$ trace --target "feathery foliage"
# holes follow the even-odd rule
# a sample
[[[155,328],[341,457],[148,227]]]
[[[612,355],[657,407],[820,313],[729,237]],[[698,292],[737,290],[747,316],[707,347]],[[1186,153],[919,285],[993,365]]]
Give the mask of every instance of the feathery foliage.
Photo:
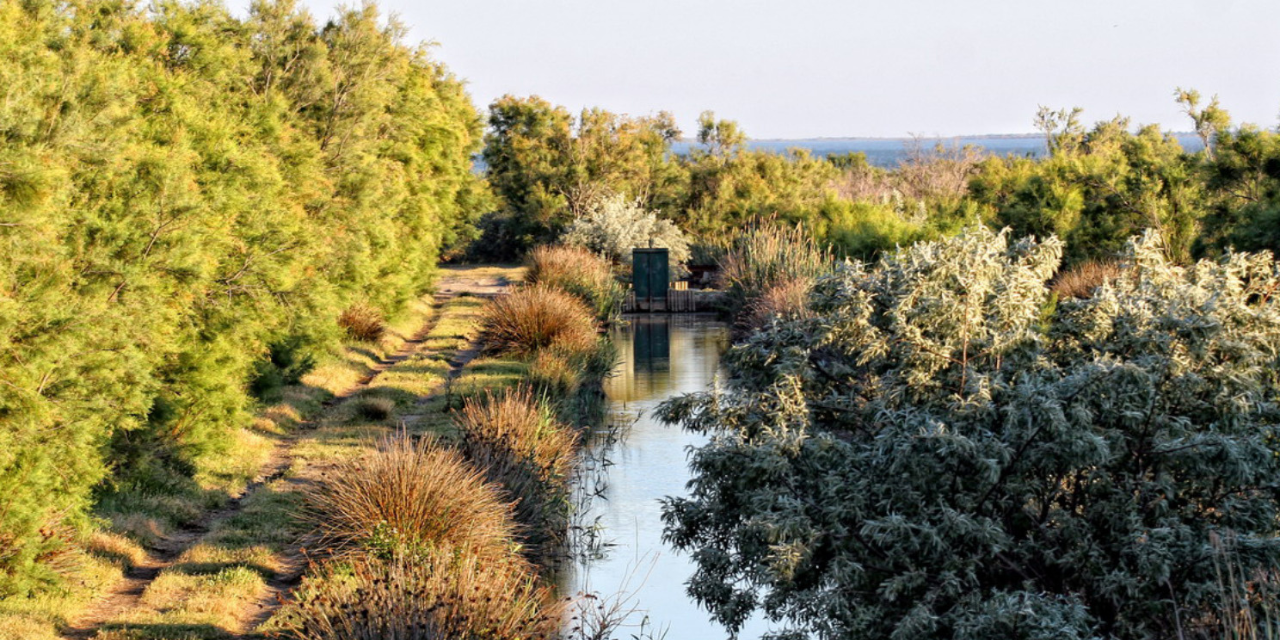
[[[514,505],[516,520],[525,526],[533,551],[550,554],[554,544],[563,537],[567,521],[568,480],[577,445],[577,435],[556,419],[552,409],[526,385],[517,388],[469,399],[454,419],[462,435],[459,449],[466,458],[485,473],[486,478],[505,493]]]
[[[777,286],[801,286],[830,271],[834,261],[832,257],[803,227],[784,227],[774,221],[754,226],[735,239],[720,261],[721,279],[728,295],[731,313],[736,316],[743,312],[758,298]]]
[[[341,11],[323,28],[290,0],[255,2],[242,20],[217,3],[33,2],[0,3],[0,345],[0,491],[7,497],[0,509],[0,595],[27,592],[54,578],[36,562],[56,542],[39,532],[60,522],[79,523],[97,494],[195,490],[191,476],[229,444],[231,430],[249,423],[252,381],[260,378],[275,345],[294,345],[299,354],[317,353],[336,344],[340,311],[360,299],[389,314],[428,289],[438,253],[460,240],[488,197],[469,167],[481,135],[479,118],[459,81],[422,49],[403,45],[404,26],[380,17],[374,5]]]

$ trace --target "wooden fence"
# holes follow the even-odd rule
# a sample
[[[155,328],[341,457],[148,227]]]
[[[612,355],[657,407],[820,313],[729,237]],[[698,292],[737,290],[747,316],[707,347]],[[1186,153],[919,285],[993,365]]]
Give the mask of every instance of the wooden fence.
[[[687,313],[717,311],[722,292],[684,289],[668,289],[665,297],[645,298],[636,299],[634,291],[629,292],[624,302],[623,311],[627,313],[644,312]]]

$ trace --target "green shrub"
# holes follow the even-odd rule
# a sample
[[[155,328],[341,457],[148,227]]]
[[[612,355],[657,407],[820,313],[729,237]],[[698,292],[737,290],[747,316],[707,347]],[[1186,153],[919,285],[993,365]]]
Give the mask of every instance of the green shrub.
[[[925,233],[922,227],[925,217],[922,213],[909,214],[897,207],[886,204],[874,204],[865,202],[845,203],[832,213],[827,225],[825,239],[835,252],[847,257],[865,260],[873,260],[883,253],[922,239]]]
[[[255,399],[265,402],[276,402],[281,396],[281,390],[286,386],[299,384],[303,376],[310,372],[315,366],[315,357],[308,352],[310,345],[301,336],[292,336],[270,345],[267,358],[255,363],[253,376],[248,389]]]
[[[488,206],[482,179],[470,171],[482,124],[461,83],[422,49],[404,43],[402,24],[381,18],[373,4],[342,11],[319,25],[295,3],[258,3],[239,19],[218,3],[82,4],[0,3],[0,84],[24,88],[4,102],[0,151],[0,365],[0,542],[0,596],[30,593],[53,578],[39,567],[44,530],[61,522],[84,523],[96,495],[103,496],[174,474],[187,475],[229,448],[256,404],[306,369],[304,355],[335,347],[339,312],[359,299],[392,314],[429,288],[439,250],[465,235],[471,216]],[[268,346],[289,334],[306,344]]]
[[[913,245],[869,267],[852,264],[817,282],[809,300],[813,318],[774,324],[733,349],[726,359],[736,385],[728,392],[682,397],[663,406],[661,417],[719,436],[693,454],[691,496],[668,501],[666,537],[697,560],[689,592],[721,621],[736,629],[758,607],[777,622],[821,638],[1091,638],[1216,637],[1223,614],[1250,601],[1223,605],[1221,570],[1211,540],[1231,535],[1238,592],[1253,593],[1280,563],[1280,491],[1280,295],[1280,267],[1269,254],[1235,254],[1183,268],[1170,264],[1158,236],[1133,240],[1119,273],[1084,299],[1063,300],[1046,320],[1044,313],[1063,247],[1057,240],[1010,242],[1006,236],[975,228],[953,239]]]

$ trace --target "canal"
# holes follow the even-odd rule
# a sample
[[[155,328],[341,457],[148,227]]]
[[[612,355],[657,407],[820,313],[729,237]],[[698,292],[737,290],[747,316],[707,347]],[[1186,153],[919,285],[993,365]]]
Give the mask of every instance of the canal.
[[[686,595],[685,583],[695,571],[690,559],[662,543],[662,498],[685,495],[690,472],[687,464],[689,449],[705,443],[707,437],[663,424],[653,417],[654,409],[665,400],[678,395],[707,390],[724,376],[719,358],[728,345],[728,326],[708,317],[687,315],[633,316],[613,329],[611,335],[621,360],[606,383],[608,422],[615,430],[604,429],[587,443],[580,476],[574,485],[574,501],[579,511],[575,518],[575,562],[562,573],[561,586],[565,594],[598,592],[603,600],[587,602],[632,612],[628,626],[612,634],[617,638],[630,638],[647,617],[643,636],[671,640],[711,640],[729,635]],[[752,620],[740,637],[756,638],[768,630],[761,620]]]

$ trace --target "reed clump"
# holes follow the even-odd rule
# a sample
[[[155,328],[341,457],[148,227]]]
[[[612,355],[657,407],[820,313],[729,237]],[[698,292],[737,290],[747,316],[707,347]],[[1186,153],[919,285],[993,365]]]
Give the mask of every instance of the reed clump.
[[[535,247],[530,253],[527,261],[526,282],[560,289],[578,297],[588,304],[598,318],[605,320],[612,318],[620,312],[626,291],[614,276],[611,262],[583,247],[569,246],[544,246]]]
[[[568,352],[584,352],[595,347],[598,332],[594,314],[581,299],[567,292],[540,283],[522,288],[493,300],[486,307],[481,322],[481,339],[486,352],[524,357],[532,355],[543,349],[553,347]]]
[[[808,230],[802,227],[787,227],[775,222],[769,222],[749,228],[725,253],[720,262],[722,284],[726,289],[730,311],[736,317],[742,316],[752,302],[773,288],[785,285],[793,288],[810,284],[819,276],[829,273],[834,263],[833,255],[817,241]]]
[[[1058,274],[1050,286],[1051,290],[1063,299],[1069,298],[1080,299],[1090,298],[1097,288],[1121,276],[1123,270],[1121,265],[1114,261],[1089,261],[1077,265]]]
[[[534,356],[529,366],[527,377],[533,387],[544,393],[558,397],[566,397],[576,393],[581,386],[584,376],[573,356],[553,350],[543,350]]]
[[[1225,640],[1280,640],[1280,566],[1274,564],[1268,569],[1256,568],[1256,563],[1242,561],[1243,547],[1247,547],[1234,532],[1226,531],[1220,535],[1215,532],[1210,535],[1210,547],[1212,551],[1217,581],[1219,605],[1212,619],[1203,621],[1205,627],[1203,636],[1221,638]],[[1254,569],[1245,568],[1254,564]]]
[[[803,279],[791,279],[776,283],[766,289],[758,296],[748,302],[744,313],[738,322],[740,330],[756,330],[764,328],[775,318],[794,319],[812,316],[808,309],[808,296],[813,284],[811,280]]]
[[[376,342],[383,336],[386,330],[385,319],[381,311],[370,305],[363,303],[358,303],[345,309],[338,318],[338,324],[350,339],[361,342]]]
[[[465,550],[440,545],[410,556],[397,556],[389,559],[361,558],[351,563],[350,568],[331,566],[300,589],[297,599],[281,617],[284,635],[300,640],[330,639],[353,640],[468,640],[495,639],[551,640],[559,637],[566,606],[516,558],[496,559],[482,558]]]
[[[545,551],[563,536],[567,515],[568,478],[578,442],[577,433],[559,422],[550,406],[526,384],[516,388],[469,399],[455,417],[456,424],[462,434],[459,449],[465,457],[484,473],[488,481],[503,488],[515,505],[515,519],[527,528],[528,539],[535,550]]]
[[[468,550],[484,558],[500,557],[509,551],[517,534],[510,506],[479,472],[468,466],[456,452],[439,447],[424,439],[415,440],[402,433],[381,439],[376,451],[364,456],[339,462],[308,495],[305,516],[314,527],[320,543],[340,553],[397,553],[442,545]]]

